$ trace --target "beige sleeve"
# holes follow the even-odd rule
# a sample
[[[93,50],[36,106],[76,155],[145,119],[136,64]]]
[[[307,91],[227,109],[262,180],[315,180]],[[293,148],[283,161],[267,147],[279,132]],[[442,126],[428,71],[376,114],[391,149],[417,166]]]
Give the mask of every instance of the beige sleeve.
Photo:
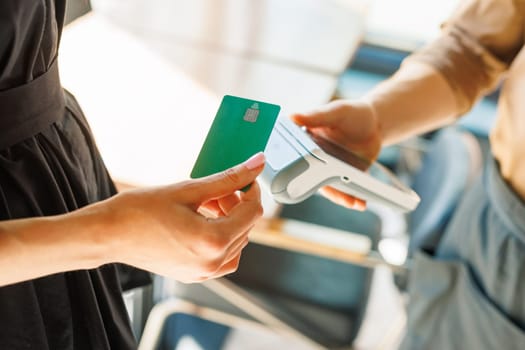
[[[464,0],[460,5],[450,19],[442,25],[442,34],[439,38],[407,58],[406,61],[417,61],[429,64],[442,74],[450,86],[455,96],[459,115],[467,111],[478,98],[496,87],[510,64],[522,46],[524,32],[523,19],[525,7],[525,0]]]

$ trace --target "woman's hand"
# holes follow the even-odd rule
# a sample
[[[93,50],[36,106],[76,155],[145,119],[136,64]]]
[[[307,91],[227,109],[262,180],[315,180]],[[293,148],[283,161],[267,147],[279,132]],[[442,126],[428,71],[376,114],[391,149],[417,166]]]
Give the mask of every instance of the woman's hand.
[[[0,221],[0,286],[11,284],[59,272],[83,269],[91,269],[107,263],[119,262],[128,264],[185,282],[197,282],[231,273],[237,269],[242,249],[248,244],[248,233],[262,213],[259,188],[255,180],[264,167],[264,156],[261,152],[242,164],[212,176],[162,187],[126,191],[113,197],[67,214],[52,216]],[[245,194],[238,191],[250,184],[250,188]]]
[[[96,215],[103,214],[110,222],[109,236],[101,239],[109,239],[111,243],[107,256],[108,261],[118,261],[185,282],[197,282],[231,273],[237,269],[242,250],[248,243],[248,233],[262,213],[259,187],[255,179],[264,167],[264,156],[259,154],[242,164],[218,174],[199,179],[191,180],[165,187],[126,191],[102,203],[85,209]],[[238,191],[251,183],[250,189],[246,193]]]
[[[371,161],[376,159],[381,149],[382,139],[379,123],[372,108],[369,104],[362,102],[353,102],[345,100],[339,100],[330,103],[320,108],[307,113],[297,114],[292,115],[292,119],[298,124],[306,127],[309,131],[317,136],[324,138],[345,148],[362,157]],[[321,189],[321,193],[334,202],[352,209],[364,210],[366,206],[365,201],[343,193],[329,186],[326,186]]]

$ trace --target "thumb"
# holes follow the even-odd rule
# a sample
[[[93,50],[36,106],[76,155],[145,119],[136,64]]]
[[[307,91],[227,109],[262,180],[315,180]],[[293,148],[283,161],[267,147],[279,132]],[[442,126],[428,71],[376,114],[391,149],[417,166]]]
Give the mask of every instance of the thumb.
[[[202,178],[191,180],[192,185],[188,186],[185,194],[186,202],[198,205],[203,202],[223,197],[243,188],[255,181],[256,177],[260,174],[264,167],[265,161],[264,153],[259,152],[244,162],[238,165],[215,174]]]

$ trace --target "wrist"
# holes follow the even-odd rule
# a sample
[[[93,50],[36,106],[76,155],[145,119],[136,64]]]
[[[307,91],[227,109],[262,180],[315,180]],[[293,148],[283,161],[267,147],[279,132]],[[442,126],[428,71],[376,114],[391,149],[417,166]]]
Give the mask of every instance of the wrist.
[[[372,130],[371,134],[371,138],[375,138],[375,142],[379,143],[379,146],[382,147],[383,143],[383,129],[380,117],[379,116],[378,107],[373,98],[367,97],[366,96],[359,102],[363,106],[362,108],[366,109],[370,120],[371,130]]]
[[[81,265],[86,269],[95,268],[102,265],[115,262],[120,262],[118,256],[119,236],[117,231],[119,226],[115,214],[110,211],[105,202],[100,202],[78,210],[71,214],[67,219],[67,225],[76,236],[76,242],[81,246],[77,256]]]

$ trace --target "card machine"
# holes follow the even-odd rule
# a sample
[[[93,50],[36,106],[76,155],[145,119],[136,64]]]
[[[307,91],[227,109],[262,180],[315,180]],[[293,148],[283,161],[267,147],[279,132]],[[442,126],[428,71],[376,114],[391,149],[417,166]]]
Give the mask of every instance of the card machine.
[[[376,162],[370,163],[363,167],[362,160],[357,156],[336,157],[336,152],[327,152],[309,136],[307,132],[284,116],[277,120],[265,150],[266,159],[267,163],[261,177],[262,182],[269,188],[274,199],[278,202],[286,204],[292,204],[300,202],[312,195],[322,186],[329,185],[343,192],[370,202],[380,203],[404,212],[414,210],[420,201],[419,196],[413,191],[405,186],[386,168]],[[351,155],[349,151],[343,150],[346,154]],[[359,165],[350,160],[355,159]]]

